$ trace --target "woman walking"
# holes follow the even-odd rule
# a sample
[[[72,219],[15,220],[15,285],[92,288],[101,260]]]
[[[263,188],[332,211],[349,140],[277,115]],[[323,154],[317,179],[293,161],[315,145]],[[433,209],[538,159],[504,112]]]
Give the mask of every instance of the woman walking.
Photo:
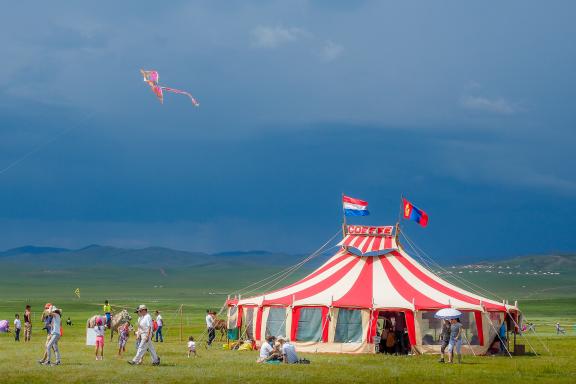
[[[52,320],[50,334],[50,339],[46,346],[46,351],[47,359],[42,365],[47,365],[56,366],[61,364],[61,358],[58,346],[58,342],[61,336],[61,310],[53,306],[52,306],[49,312],[52,317]],[[53,364],[51,361],[51,354],[53,348],[55,355],[56,360]]]

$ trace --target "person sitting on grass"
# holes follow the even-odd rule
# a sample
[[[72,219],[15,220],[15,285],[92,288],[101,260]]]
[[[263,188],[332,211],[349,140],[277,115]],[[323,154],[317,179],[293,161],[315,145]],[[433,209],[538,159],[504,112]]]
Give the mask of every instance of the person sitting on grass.
[[[66,322],[66,323],[68,326],[72,326],[72,321],[70,317],[69,316]]]
[[[130,324],[131,323],[127,322],[120,326],[119,328],[119,332],[118,345],[119,343],[118,355],[119,357],[123,355],[121,354],[126,351],[126,344],[128,340],[130,331]]]
[[[187,346],[188,350],[187,357],[189,358],[193,353],[194,357],[197,357],[196,348],[196,344],[193,336],[190,336],[188,340]]]
[[[102,318],[101,317],[97,317],[95,327],[93,328],[96,336],[96,345],[95,350],[96,360],[103,360],[104,337],[105,331],[105,327],[103,324]],[[99,354],[99,350],[100,352],[100,357]]]
[[[274,353],[274,345],[276,338],[273,336],[268,336],[267,340],[260,348],[260,352],[259,357],[257,361],[257,363],[261,363],[269,361],[273,359]]]
[[[280,344],[282,356],[282,361],[286,364],[293,364],[298,363],[299,360],[294,345],[289,342],[289,340],[279,336],[278,341]]]

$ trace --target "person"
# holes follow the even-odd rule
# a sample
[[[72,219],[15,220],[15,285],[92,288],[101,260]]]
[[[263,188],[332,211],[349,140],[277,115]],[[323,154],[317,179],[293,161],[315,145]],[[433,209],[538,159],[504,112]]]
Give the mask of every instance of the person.
[[[396,337],[395,332],[394,332],[392,327],[390,327],[388,331],[386,342],[386,353],[391,355],[394,354],[396,343]]]
[[[15,341],[20,341],[21,322],[19,314],[15,314],[14,326],[15,332]]]
[[[444,363],[445,362],[444,357],[445,350],[449,343],[450,339],[450,337],[451,325],[449,320],[444,320],[443,323],[440,337],[441,345],[441,357],[439,361],[440,363]]]
[[[111,320],[111,316],[112,310],[108,300],[105,300],[105,303],[103,307],[103,312],[105,313],[106,319],[106,327],[109,328],[110,328]]]
[[[95,352],[96,360],[103,360],[104,339],[105,329],[106,329],[104,325],[101,317],[97,317],[96,322],[94,329],[94,332],[96,336],[96,341]],[[99,354],[99,350],[100,352],[100,357]]]
[[[282,356],[282,361],[286,364],[294,364],[298,362],[299,361],[296,352],[294,345],[290,343],[288,339],[283,338],[285,337],[280,337],[279,336],[278,341],[280,343]]]
[[[72,326],[72,321],[70,317],[69,316],[66,322],[66,323],[68,326]]]
[[[394,326],[396,341],[396,348],[395,353],[396,355],[401,354],[405,354],[406,346],[404,340],[404,334],[406,330],[406,326],[405,322],[404,313],[398,311],[395,315],[395,319]]]
[[[160,358],[156,353],[152,340],[153,325],[151,316],[148,312],[146,305],[141,304],[137,309],[136,312],[139,316],[138,321],[138,327],[137,336],[140,340],[138,346],[137,352],[134,358],[127,362],[132,365],[141,365],[143,357],[147,350],[150,351],[152,359],[152,365],[156,366],[160,365]]]
[[[190,336],[187,343],[188,351],[187,356],[188,358],[192,355],[190,354],[194,354],[194,357],[197,357],[196,348],[196,344],[193,336]]]
[[[507,352],[506,342],[507,340],[507,333],[506,322],[503,322],[499,330],[500,348],[500,353],[502,354],[506,354]]]
[[[24,340],[25,342],[29,342],[31,337],[32,321],[31,316],[31,309],[30,305],[26,305],[24,315]]]
[[[207,330],[208,335],[207,346],[211,346],[212,343],[215,338],[215,332],[214,325],[215,319],[211,311],[207,310],[206,312],[207,314],[205,318]]]
[[[155,341],[158,342],[160,338],[160,342],[163,342],[162,328],[163,326],[163,319],[160,313],[160,311],[156,310],[156,318],[157,328],[155,336],[156,336]]]
[[[122,352],[125,352],[125,347],[129,337],[130,328],[130,324],[131,323],[127,322],[120,326],[119,329],[119,336],[118,343],[119,345],[118,356],[122,356]]]
[[[388,336],[389,330],[384,326],[380,335],[379,349],[379,353],[386,353],[386,341]],[[384,322],[384,325],[386,325],[386,322]]]
[[[44,324],[43,330],[46,330],[47,336],[45,343],[44,353],[42,359],[38,360],[38,363],[43,364],[47,361],[48,355],[46,351],[46,348],[51,339],[51,331],[52,317],[49,310],[53,307],[51,303],[46,303],[44,307],[44,311],[43,311],[41,320]]]
[[[274,349],[274,345],[276,338],[273,336],[268,336],[267,340],[260,348],[259,358],[257,359],[257,363],[262,363],[268,361],[271,357],[273,353]]]
[[[463,326],[459,319],[457,318],[449,320],[451,324],[450,331],[450,340],[447,348],[448,360],[449,363],[453,363],[454,348],[457,355],[458,363],[461,363],[462,332]]]
[[[61,313],[62,313],[60,309],[53,306],[49,309],[50,316],[52,317],[52,321],[50,327],[50,339],[46,346],[46,356],[47,358],[43,365],[47,365],[56,366],[61,364],[61,358],[58,346],[58,343],[61,336]],[[56,362],[51,363],[51,355],[52,349],[55,353]]]

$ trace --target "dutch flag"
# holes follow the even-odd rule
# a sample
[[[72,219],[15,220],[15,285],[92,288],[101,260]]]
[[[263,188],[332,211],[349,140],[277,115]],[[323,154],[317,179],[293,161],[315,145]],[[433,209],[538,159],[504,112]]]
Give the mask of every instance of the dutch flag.
[[[344,212],[346,216],[364,216],[369,215],[369,211],[367,209],[368,203],[365,201],[359,199],[353,198],[343,195],[342,200],[343,198],[343,206]]]

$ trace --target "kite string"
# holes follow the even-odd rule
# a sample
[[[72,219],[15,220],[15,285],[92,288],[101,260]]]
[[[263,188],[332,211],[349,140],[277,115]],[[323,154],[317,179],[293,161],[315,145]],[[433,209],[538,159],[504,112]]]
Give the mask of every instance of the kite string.
[[[57,133],[51,137],[47,140],[34,147],[28,152],[19,158],[15,160],[0,170],[0,175],[1,175],[13,168],[27,159],[42,149],[55,141],[60,137],[64,135],[74,129],[78,128],[88,121],[94,116],[94,112],[90,112],[84,119],[82,119],[79,123],[75,125],[70,126]]]

